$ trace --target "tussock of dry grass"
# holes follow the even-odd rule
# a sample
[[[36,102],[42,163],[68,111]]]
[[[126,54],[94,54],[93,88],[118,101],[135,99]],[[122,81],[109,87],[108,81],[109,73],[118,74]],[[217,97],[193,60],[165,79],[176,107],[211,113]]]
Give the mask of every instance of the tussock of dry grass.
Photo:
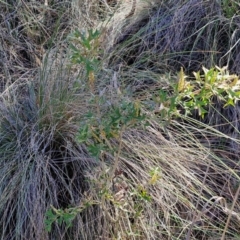
[[[143,14],[135,18],[133,22],[126,20],[123,24],[121,31],[118,29],[118,25],[113,22],[112,25],[113,32],[119,32],[117,37],[109,33],[110,38],[113,36],[112,42],[117,43],[113,48],[111,52],[110,65],[120,64],[129,65],[139,69],[152,69],[159,72],[174,71],[179,71],[181,66],[190,73],[193,71],[200,70],[202,66],[210,67],[214,65],[223,66],[228,65],[230,70],[236,73],[240,73],[239,66],[239,38],[238,34],[239,24],[239,15],[229,19],[224,16],[220,5],[215,1],[202,1],[192,0],[183,2],[161,4],[156,9],[152,9],[149,14]]]
[[[62,73],[59,68],[56,75],[55,71],[51,74],[49,69],[45,77],[43,73],[41,80],[36,78],[34,82],[30,82],[10,88],[1,97],[1,102],[0,106],[1,110],[0,121],[1,160],[0,164],[1,174],[0,186],[1,198],[0,211],[2,217],[0,221],[0,234],[3,239],[52,239],[56,237],[60,238],[65,235],[71,234],[73,238],[77,237],[72,231],[68,232],[61,226],[53,229],[52,233],[48,236],[45,230],[44,220],[47,209],[52,205],[58,208],[64,208],[81,201],[82,195],[87,186],[83,174],[84,170],[92,165],[92,160],[86,153],[85,149],[78,144],[75,139],[75,135],[78,129],[77,120],[81,112],[80,105],[82,101],[78,101],[68,89],[67,75]]]
[[[8,3],[0,2],[0,39],[1,43],[0,58],[4,64],[0,71],[1,90],[0,103],[0,233],[1,239],[37,239],[41,240],[62,239],[140,239],[193,239],[198,240],[239,239],[240,214],[239,193],[240,189],[239,142],[239,105],[222,109],[222,103],[215,100],[204,120],[196,116],[176,119],[167,122],[154,112],[153,96],[161,89],[168,91],[171,81],[176,82],[177,77],[171,74],[183,66],[189,71],[195,71],[203,65],[207,68],[213,64],[223,65],[228,64],[230,69],[239,74],[239,43],[238,39],[239,15],[227,20],[216,1],[164,1],[144,2],[140,1],[133,16],[125,19],[132,1],[123,2],[87,0],[70,1],[19,1]],[[85,145],[78,142],[76,138],[82,116],[95,107],[92,101],[93,95],[86,91],[86,77],[81,65],[69,67],[68,53],[65,42],[67,34],[74,28],[82,29],[97,28],[102,29],[101,44],[102,67],[96,74],[96,97],[105,96],[106,102],[98,107],[100,115],[107,115],[111,108],[118,105],[123,99],[129,101],[138,101],[147,117],[148,126],[137,125],[124,131],[121,137],[110,139],[109,143],[117,152],[103,151],[98,161],[90,155]],[[44,223],[47,211],[52,206],[56,209],[74,208],[80,210],[69,229],[63,224],[53,223],[50,234],[46,231]],[[42,47],[47,52],[43,57]],[[76,89],[74,83],[78,83]]]

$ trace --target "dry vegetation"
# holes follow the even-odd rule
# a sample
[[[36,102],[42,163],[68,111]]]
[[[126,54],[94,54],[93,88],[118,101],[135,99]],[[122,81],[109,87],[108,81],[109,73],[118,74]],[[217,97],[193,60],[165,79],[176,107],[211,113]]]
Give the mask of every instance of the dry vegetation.
[[[0,87],[0,235],[2,240],[23,239],[33,240],[76,239],[142,239],[231,240],[240,238],[240,147],[239,128],[240,109],[238,100],[234,106],[223,107],[224,103],[217,95],[212,98],[206,114],[202,119],[195,111],[192,115],[181,115],[167,119],[160,114],[159,102],[156,97],[160,90],[165,89],[167,94],[172,94],[172,84],[177,83],[177,74],[182,67],[192,77],[192,71],[202,70],[202,66],[210,68],[216,65],[222,67],[227,65],[231,73],[240,74],[240,18],[238,1],[161,0],[149,1],[137,0],[136,9],[133,1],[65,0],[18,0],[10,1],[2,0],[0,4]],[[86,60],[74,64],[69,35],[76,30],[80,31],[92,29],[100,32],[92,51],[76,42],[77,51],[89,60],[97,58],[97,67],[89,70]]]

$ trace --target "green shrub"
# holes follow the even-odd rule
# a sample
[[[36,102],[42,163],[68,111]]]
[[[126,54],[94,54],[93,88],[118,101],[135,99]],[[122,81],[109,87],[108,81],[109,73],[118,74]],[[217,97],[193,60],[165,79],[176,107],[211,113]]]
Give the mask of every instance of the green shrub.
[[[209,69],[209,70],[203,67],[203,75],[198,72],[193,72],[195,79],[189,80],[188,82],[182,68],[180,72],[179,77],[177,84],[172,84],[172,94],[169,96],[167,95],[166,90],[160,90],[158,95],[156,99],[160,105],[160,113],[164,116],[170,117],[173,115],[177,116],[183,113],[186,115],[192,115],[196,110],[203,119],[208,110],[208,106],[213,103],[213,97],[217,97],[220,101],[224,102],[224,108],[230,105],[234,106],[240,98],[240,90],[239,79],[237,75],[230,75],[226,68],[227,67],[221,68],[217,67]]]

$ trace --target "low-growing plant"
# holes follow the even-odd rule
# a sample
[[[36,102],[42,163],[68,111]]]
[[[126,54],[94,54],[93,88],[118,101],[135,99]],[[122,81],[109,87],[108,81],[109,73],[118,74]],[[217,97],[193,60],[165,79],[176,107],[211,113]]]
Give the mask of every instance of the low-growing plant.
[[[86,74],[88,78],[88,82],[90,89],[93,93],[94,89],[95,79],[95,73],[96,73],[100,63],[99,58],[99,41],[100,33],[98,30],[94,31],[91,28],[87,33],[83,31],[83,32],[76,30],[71,34],[69,36],[69,45],[72,51],[70,56],[71,62],[74,65],[79,64],[83,65],[86,71]]]
[[[187,82],[187,77],[184,73],[183,69],[181,69],[177,83],[172,84],[172,89],[170,95],[164,90],[160,90],[157,99],[155,96],[155,100],[160,106],[159,110],[163,117],[171,118],[173,116],[179,116],[179,114],[192,115],[196,110],[201,118],[203,118],[207,112],[207,107],[213,103],[213,97],[217,97],[221,101],[224,103],[224,108],[230,105],[234,106],[240,98],[240,82],[238,76],[229,74],[226,67],[221,68],[217,67],[209,69],[203,68],[203,75],[199,72],[193,72],[195,79],[191,79]]]
[[[45,228],[47,232],[51,232],[53,223],[57,223],[59,225],[65,224],[66,229],[67,229],[72,226],[72,223],[75,218],[76,218],[77,214],[81,213],[82,212],[89,207],[97,203],[89,198],[86,198],[86,200],[82,202],[80,206],[75,207],[71,207],[63,209],[57,209],[51,205],[51,208],[47,210],[46,214],[45,215]]]
[[[112,153],[118,150],[111,146],[110,139],[116,139],[120,140],[121,137],[126,128],[133,127],[140,122],[145,120],[146,115],[142,114],[140,106],[138,102],[129,102],[121,101],[118,106],[114,106],[106,113],[101,116],[97,116],[92,112],[86,113],[84,120],[81,125],[78,136],[79,141],[87,144],[89,151],[94,156],[99,158],[101,151],[107,150]]]
[[[100,65],[98,58],[99,51],[98,44],[99,32],[95,31],[89,30],[87,34],[76,31],[73,33],[69,39],[72,52],[71,57],[71,65],[79,64],[83,66],[86,72],[86,78],[88,82],[88,87],[87,89],[90,93],[90,98],[86,101],[89,105],[89,111],[81,117],[79,131],[77,135],[77,141],[82,144],[85,144],[89,153],[98,160],[101,160],[103,153],[106,153],[112,156],[113,162],[109,175],[105,180],[107,187],[113,179],[119,162],[119,156],[122,149],[122,140],[124,132],[129,128],[132,128],[140,124],[145,121],[146,115],[142,113],[141,106],[139,101],[130,101],[121,96],[118,96],[118,103],[107,105],[108,100],[106,96],[99,96],[94,92],[95,76],[99,69]],[[48,231],[51,231],[52,224],[55,222],[59,224],[65,223],[67,227],[70,227],[72,222],[75,218],[82,208],[76,207],[72,207],[64,209],[57,209],[52,206],[47,212],[45,224]],[[112,200],[115,198],[108,188],[104,187],[98,191],[104,192],[104,201],[109,201],[116,204],[118,203]],[[146,200],[150,200],[150,198],[144,190],[135,192],[134,196],[138,192],[139,197]],[[115,144],[111,144],[113,140]],[[78,49],[77,45],[81,46]],[[98,204],[102,203],[103,199]]]

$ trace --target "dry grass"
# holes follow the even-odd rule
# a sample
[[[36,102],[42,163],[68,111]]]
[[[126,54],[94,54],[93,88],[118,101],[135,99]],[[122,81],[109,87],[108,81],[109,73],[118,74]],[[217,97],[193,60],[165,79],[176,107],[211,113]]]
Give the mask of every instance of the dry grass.
[[[58,208],[65,208],[73,204],[81,201],[82,195],[88,185],[84,180],[83,171],[93,165],[92,159],[86,154],[86,150],[76,142],[75,137],[78,127],[77,122],[81,113],[84,102],[80,95],[77,99],[69,89],[68,77],[66,72],[62,73],[60,69],[52,71],[48,69],[47,73],[43,72],[32,81],[27,82],[9,87],[1,96],[1,113],[0,117],[1,125],[0,137],[1,145],[1,161],[0,165],[1,173],[1,183],[0,187],[1,197],[0,211],[2,216],[0,224],[0,231],[2,239],[52,239],[56,237],[60,238],[67,234],[65,229],[61,227],[54,229],[48,237],[45,229],[44,220],[47,209],[52,205]],[[76,236],[71,231],[72,236]]]
[[[124,19],[132,5],[131,1],[98,1],[94,0],[56,1],[0,1],[1,14],[0,19],[0,67],[1,94],[0,99],[0,219],[0,239],[37,239],[41,240],[54,239],[170,239],[203,239],[210,240],[239,238],[240,215],[239,116],[239,105],[222,109],[222,103],[215,100],[204,119],[183,116],[168,122],[155,113],[153,97],[161,89],[168,90],[171,82],[176,82],[175,72],[183,65],[189,72],[198,70],[202,65],[208,67],[214,64],[223,65],[228,64],[230,70],[239,73],[239,16],[236,15],[230,19],[225,17],[216,1],[171,1],[137,2],[137,8],[131,17]],[[98,161],[89,154],[86,144],[80,144],[76,137],[83,115],[96,107],[93,103],[94,96],[106,99],[97,108],[97,120],[101,127],[103,117],[108,115],[111,109],[123,101],[137,101],[146,115],[148,125],[138,124],[133,127],[124,129],[118,137],[109,139],[108,145],[116,151],[103,151]],[[82,66],[69,66],[69,55],[66,36],[75,28],[81,29],[100,28],[102,32],[101,43],[102,51],[101,55],[102,63],[96,74],[96,89],[95,96],[87,91],[87,80]],[[56,209],[81,209],[69,229],[63,224],[53,223],[51,231],[47,233],[44,223],[47,211],[52,206]]]
[[[189,74],[193,71],[200,70],[202,66],[210,67],[214,65],[223,66],[228,65],[231,71],[239,74],[239,38],[238,34],[239,24],[239,16],[236,15],[230,19],[225,17],[220,5],[215,1],[202,1],[193,0],[189,1],[180,1],[176,3],[169,2],[152,9],[147,15],[144,11],[140,17],[135,16],[132,21],[125,20],[121,29],[121,33],[111,41],[116,44],[111,51],[110,64],[114,65],[119,64],[130,65],[134,68],[141,69],[151,69],[156,72],[179,71],[182,66]],[[113,22],[112,28],[114,32],[118,32],[119,21],[117,25]],[[108,36],[112,37],[111,32]]]
[[[125,132],[122,142],[122,152],[118,160],[118,167],[111,181],[111,164],[106,164],[106,158],[101,164],[102,168],[97,168],[87,175],[93,186],[90,194],[102,209],[98,214],[100,220],[96,226],[100,237],[95,239],[220,239],[223,234],[224,227],[229,216],[230,221],[227,227],[226,239],[237,239],[239,230],[239,197],[238,193],[239,179],[239,165],[234,168],[227,164],[228,152],[215,153],[209,146],[205,147],[198,138],[207,140],[212,137],[225,138],[224,134],[209,129],[201,130],[194,126],[173,121],[165,130],[161,125],[161,119],[150,120],[151,125],[146,130],[134,129]],[[108,155],[107,162],[116,161],[116,157]],[[110,180],[110,186],[106,183]],[[238,200],[234,204],[234,198]],[[153,172],[157,173],[154,178]]]

